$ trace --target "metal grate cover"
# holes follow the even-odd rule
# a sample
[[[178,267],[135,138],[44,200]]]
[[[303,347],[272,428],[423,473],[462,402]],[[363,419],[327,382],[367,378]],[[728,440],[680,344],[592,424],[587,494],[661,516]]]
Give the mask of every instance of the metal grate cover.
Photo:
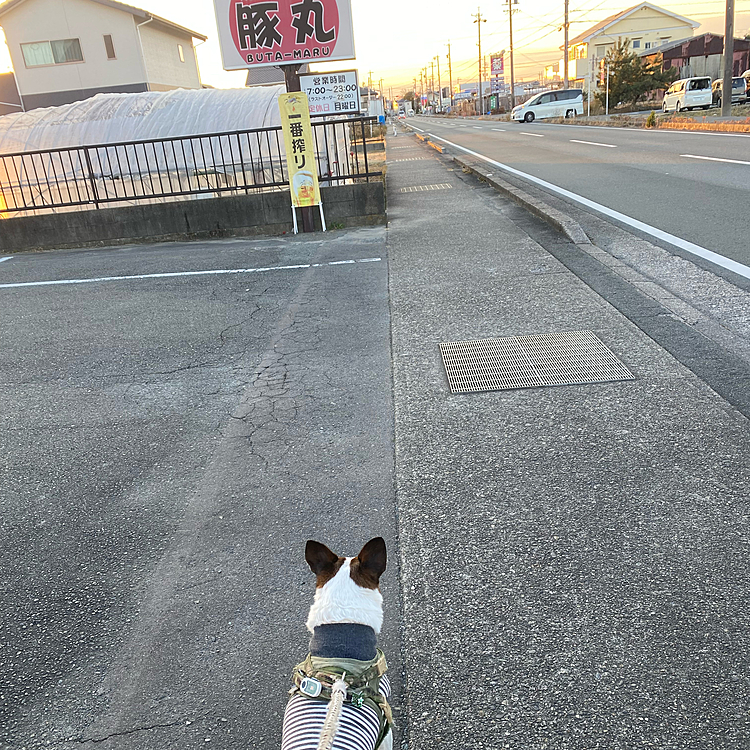
[[[561,333],[479,340],[440,344],[440,349],[452,393],[462,393],[572,384],[599,383],[635,379],[632,374],[590,330]]]
[[[452,185],[447,183],[443,183],[439,184],[425,185],[420,185],[401,188],[399,192],[403,193],[412,192],[417,192],[435,190],[452,189]]]

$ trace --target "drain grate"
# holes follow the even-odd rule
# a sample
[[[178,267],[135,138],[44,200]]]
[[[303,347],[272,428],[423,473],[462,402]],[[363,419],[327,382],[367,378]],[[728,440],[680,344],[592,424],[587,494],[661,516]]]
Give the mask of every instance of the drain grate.
[[[408,162],[422,160],[431,160],[430,157],[409,157],[407,158],[399,158],[391,160],[387,163],[393,163]]]
[[[610,382],[635,379],[633,375],[591,331],[571,332],[447,343],[440,343],[440,349],[452,393],[462,393],[561,385]]]
[[[424,191],[435,190],[452,189],[452,185],[445,183],[440,184],[424,185],[405,187],[400,189],[399,192],[403,193],[412,192],[419,192]]]

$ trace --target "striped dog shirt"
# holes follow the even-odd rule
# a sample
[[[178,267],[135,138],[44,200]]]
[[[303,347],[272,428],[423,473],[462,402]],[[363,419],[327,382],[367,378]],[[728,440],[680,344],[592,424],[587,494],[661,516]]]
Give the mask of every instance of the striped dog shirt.
[[[368,626],[348,624],[316,626],[310,646],[311,656],[329,659],[354,659],[365,662],[376,659],[375,632]],[[283,725],[282,750],[317,750],[321,733],[329,705],[328,701],[310,698],[296,692],[290,699],[286,708]],[[345,702],[342,708],[338,729],[333,744],[333,750],[374,750],[380,731],[381,722],[378,712],[366,704],[359,708]],[[386,675],[379,680],[379,691],[386,699],[390,699],[391,687]],[[391,747],[390,731],[380,748]]]

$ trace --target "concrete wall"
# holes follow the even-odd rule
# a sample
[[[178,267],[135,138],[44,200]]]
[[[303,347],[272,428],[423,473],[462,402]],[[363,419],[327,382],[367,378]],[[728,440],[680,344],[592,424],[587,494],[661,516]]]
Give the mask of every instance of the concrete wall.
[[[207,199],[200,199],[83,211],[71,211],[37,216],[0,219],[0,253],[45,249],[70,248],[216,237],[282,233],[292,231],[292,218],[288,191]],[[327,225],[359,226],[385,223],[385,191],[383,181],[321,188]],[[314,207],[316,223],[319,227],[319,211]]]

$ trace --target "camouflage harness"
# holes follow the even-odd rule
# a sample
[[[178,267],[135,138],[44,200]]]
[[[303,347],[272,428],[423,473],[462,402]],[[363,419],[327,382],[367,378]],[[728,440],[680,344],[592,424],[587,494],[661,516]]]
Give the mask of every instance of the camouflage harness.
[[[308,655],[305,660],[294,667],[292,675],[294,687],[289,690],[290,695],[299,694],[314,700],[330,701],[332,684],[345,673],[345,680],[348,686],[346,702],[357,708],[367,705],[376,712],[380,722],[380,729],[374,750],[377,750],[391,729],[393,721],[391,708],[386,699],[379,691],[380,680],[388,669],[385,654],[379,648],[373,660],[367,661],[339,658],[325,658]]]

